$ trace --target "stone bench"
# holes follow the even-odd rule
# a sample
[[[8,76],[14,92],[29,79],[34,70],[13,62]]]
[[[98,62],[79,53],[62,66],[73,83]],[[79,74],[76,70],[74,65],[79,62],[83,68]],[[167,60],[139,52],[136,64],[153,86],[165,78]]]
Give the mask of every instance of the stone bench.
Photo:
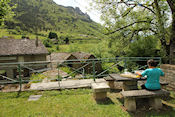
[[[97,100],[103,100],[107,98],[107,93],[110,89],[110,87],[105,83],[93,83],[92,82],[91,87],[93,91],[93,95],[96,101]]]
[[[161,90],[154,91],[150,91],[143,89],[145,90],[136,90],[126,91],[122,91],[121,94],[124,98],[124,105],[128,111],[136,111],[136,98],[148,98],[149,100],[149,105],[155,109],[157,110],[158,109],[162,108],[162,106],[161,97],[168,96],[169,96],[170,93],[167,91],[163,89]]]
[[[160,81],[161,87],[162,89],[166,89],[166,86],[170,83],[168,83],[164,81]]]

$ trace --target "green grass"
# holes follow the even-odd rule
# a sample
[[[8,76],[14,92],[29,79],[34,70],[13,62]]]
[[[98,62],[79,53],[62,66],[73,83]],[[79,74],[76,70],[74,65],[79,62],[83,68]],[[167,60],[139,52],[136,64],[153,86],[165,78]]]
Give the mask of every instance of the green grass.
[[[94,99],[93,101],[91,90],[85,90],[87,89],[83,90],[73,90],[55,91],[35,92],[22,92],[20,97],[17,98],[17,93],[0,93],[0,116],[3,117],[104,117],[106,116],[111,117],[115,117],[116,115],[117,114],[124,117],[130,116],[126,112],[122,111],[120,107],[121,104],[117,101],[116,104],[97,104]],[[27,101],[29,96],[34,94],[42,94],[43,96],[37,101]]]
[[[6,37],[9,37],[15,39],[21,39],[22,37],[22,35],[26,35],[25,36],[30,38],[31,39],[36,39],[36,35],[31,33],[25,32],[23,32],[23,34],[21,34],[15,30],[12,30],[10,31],[14,33],[9,33],[9,30],[7,29],[0,29],[0,38],[8,36]],[[38,36],[39,39],[44,39],[47,37],[42,36]],[[41,34],[46,34],[43,32],[41,32]]]
[[[174,108],[168,109],[170,110],[154,111],[155,110],[149,111],[142,111],[134,113],[130,113],[121,108],[123,103],[118,93],[110,93],[108,94],[109,100],[102,103],[96,103],[92,96],[92,91],[89,89],[78,89],[74,90],[52,91],[38,91],[26,92],[22,92],[18,98],[16,92],[12,93],[0,93],[0,117],[130,117],[134,116],[139,117],[173,117],[175,114]],[[43,96],[38,100],[36,101],[28,101],[28,97],[31,95],[36,95],[39,94]]]
[[[76,43],[72,43],[68,45],[59,45],[59,52],[82,52],[80,51],[84,52],[88,52],[91,53],[93,49],[94,48],[95,48],[97,44],[95,42],[94,44],[92,43],[88,44],[90,43],[81,43],[83,44]]]
[[[41,82],[45,77],[46,79],[46,76],[42,74],[32,74],[32,77],[31,75],[30,80],[32,83],[36,83]]]

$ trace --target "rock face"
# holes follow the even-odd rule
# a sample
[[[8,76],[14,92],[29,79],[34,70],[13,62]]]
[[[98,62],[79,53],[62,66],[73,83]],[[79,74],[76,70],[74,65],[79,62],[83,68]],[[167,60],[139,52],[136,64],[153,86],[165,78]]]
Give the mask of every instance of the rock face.
[[[14,10],[14,13],[17,15],[14,17],[14,21],[5,22],[8,28],[13,29],[17,26],[21,29],[27,31],[31,31],[37,28],[37,29],[42,30],[48,30],[52,29],[57,30],[66,30],[67,28],[71,28],[75,29],[74,24],[76,25],[80,25],[86,23],[88,24],[86,25],[96,25],[94,26],[95,28],[98,24],[92,21],[90,17],[87,13],[83,13],[78,6],[74,8],[69,6],[67,7],[60,5],[57,4],[52,0],[11,0],[12,4],[17,4],[17,6]],[[65,29],[64,28],[65,26],[69,26]]]
[[[80,9],[79,7],[75,7],[75,12],[80,15],[84,16],[84,17],[80,19],[83,21],[89,22],[93,20],[90,19],[90,17],[87,13],[83,13]]]
[[[83,15],[85,14],[78,8],[80,7],[75,7],[75,10],[78,14]]]

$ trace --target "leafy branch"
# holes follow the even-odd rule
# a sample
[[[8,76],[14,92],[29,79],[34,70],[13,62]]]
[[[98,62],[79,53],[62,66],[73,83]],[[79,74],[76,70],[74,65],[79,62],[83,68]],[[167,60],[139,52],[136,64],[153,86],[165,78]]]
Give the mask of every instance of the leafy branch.
[[[142,23],[151,23],[151,21],[137,21],[135,22],[130,24],[117,29],[117,30],[104,34],[107,35],[112,34],[118,31],[122,30],[135,24]]]

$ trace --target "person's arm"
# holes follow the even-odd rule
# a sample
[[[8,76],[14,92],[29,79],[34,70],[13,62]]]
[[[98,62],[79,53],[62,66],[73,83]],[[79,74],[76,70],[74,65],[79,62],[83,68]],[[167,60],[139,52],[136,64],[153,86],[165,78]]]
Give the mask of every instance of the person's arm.
[[[143,77],[147,75],[148,73],[148,69],[145,70],[145,71],[140,74],[143,76]]]
[[[135,72],[135,74],[140,75],[138,76],[142,77],[142,74],[139,72]]]
[[[160,68],[160,73],[161,71],[160,76],[164,76],[165,74]]]

